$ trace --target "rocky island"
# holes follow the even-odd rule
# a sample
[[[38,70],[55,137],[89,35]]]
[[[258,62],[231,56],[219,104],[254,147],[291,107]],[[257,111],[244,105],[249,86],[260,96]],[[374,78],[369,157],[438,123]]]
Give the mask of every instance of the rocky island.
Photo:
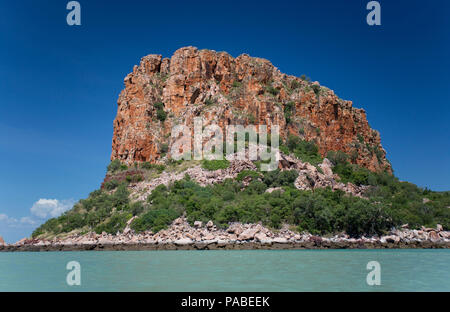
[[[370,127],[363,109],[353,107],[353,103],[339,98],[334,92],[305,76],[297,77],[283,74],[267,60],[243,54],[234,59],[229,53],[186,47],[177,50],[171,58],[154,55],[145,56],[124,80],[125,87],[119,96],[117,116],[114,121],[111,162],[101,187],[61,216],[49,220],[34,231],[31,237],[7,246],[0,237],[0,251],[101,250],[204,249],[399,248],[448,248],[450,244],[450,192],[434,192],[397,179],[382,147],[380,134]],[[193,127],[195,118],[202,118],[204,127],[215,125],[224,128],[229,125],[265,125],[269,128],[279,127],[279,146],[267,139],[262,149],[276,147],[277,169],[270,171],[261,170],[264,159],[237,159],[238,152],[225,154],[222,160],[174,160],[171,153],[177,140],[171,131],[178,125]],[[252,150],[252,143],[244,140],[244,154]]]

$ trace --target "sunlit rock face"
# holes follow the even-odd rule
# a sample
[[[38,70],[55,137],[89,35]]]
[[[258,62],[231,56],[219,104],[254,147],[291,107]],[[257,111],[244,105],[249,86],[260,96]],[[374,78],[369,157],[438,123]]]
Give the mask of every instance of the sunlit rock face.
[[[203,126],[210,124],[217,124],[223,127],[230,124],[255,125],[279,125],[281,138],[285,139],[291,134],[316,143],[323,157],[331,150],[340,150],[347,153],[351,162],[356,163],[373,171],[392,170],[381,145],[379,133],[369,127],[364,109],[353,108],[351,101],[342,100],[331,90],[316,83],[282,73],[267,60],[242,54],[235,59],[227,53],[208,50],[199,50],[194,47],[185,47],[176,51],[171,58],[164,58],[160,55],[149,55],[142,58],[139,66],[134,66],[133,71],[124,78],[125,87],[119,96],[117,116],[114,121],[114,131],[111,160],[118,159],[128,164],[145,161],[158,162],[173,143],[171,132],[173,126],[183,124],[193,129],[193,121],[195,117],[203,117]]]

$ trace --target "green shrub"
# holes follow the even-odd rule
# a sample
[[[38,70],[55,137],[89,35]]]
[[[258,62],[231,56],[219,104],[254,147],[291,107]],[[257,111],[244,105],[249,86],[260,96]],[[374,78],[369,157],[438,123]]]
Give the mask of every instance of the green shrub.
[[[163,154],[167,153],[169,149],[169,147],[167,143],[163,143],[162,145],[161,143],[161,147],[160,152]]]
[[[129,209],[130,213],[134,216],[136,216],[140,214],[144,211],[145,208],[143,203],[140,201],[136,201],[138,202],[133,202],[133,203],[129,205]]]
[[[153,164],[149,162],[145,162],[141,164],[140,168],[147,170],[155,170],[159,172],[160,173],[164,171],[165,170],[165,166],[161,164]]]
[[[167,113],[163,110],[157,110],[157,119],[163,122],[165,121],[167,117]]]
[[[319,85],[317,85],[313,84],[312,87],[313,90],[316,95],[319,95],[320,91],[320,89],[321,89]]]
[[[203,160],[202,163],[202,168],[203,168],[210,171],[214,171],[220,169],[224,169],[228,168],[230,164],[228,160],[224,159],[222,160]]]
[[[156,109],[157,115],[157,119],[161,121],[165,121],[167,117],[167,113],[164,110],[164,103],[160,102],[156,102],[155,104],[154,102],[154,108]]]
[[[298,136],[293,135],[289,135],[286,143],[286,147],[280,147],[280,149],[283,153],[288,154],[291,152],[299,159],[305,162],[308,162],[314,165],[320,164],[323,160],[321,156],[318,151],[319,151],[317,145],[313,142],[300,139]]]
[[[137,232],[142,232],[148,230],[152,230],[153,232],[157,232],[168,227],[179,215],[174,210],[168,209],[154,209],[156,210],[151,210],[146,213],[133,221],[130,227]]]
[[[113,206],[116,207],[121,207],[129,203],[129,191],[126,185],[124,184],[120,184],[112,195],[111,201]]]
[[[301,86],[300,82],[299,82],[295,80],[294,79],[291,83],[291,89],[294,90],[300,87]]]
[[[234,80],[236,81],[233,81],[232,86],[232,88],[240,88],[242,85],[242,83],[238,81]]]
[[[107,171],[113,173],[120,169],[121,168],[121,164],[120,160],[116,159],[112,161],[111,162],[107,167]]]
[[[329,151],[326,156],[333,164],[334,165],[343,164],[347,163],[348,157],[349,156],[345,153],[341,151]]]
[[[120,213],[122,214],[117,214],[113,215],[110,219],[103,223],[95,227],[95,232],[98,234],[102,234],[100,233],[105,232],[109,234],[115,234],[119,231],[123,231],[126,226],[127,221],[132,217],[132,215],[127,213]]]
[[[210,105],[214,105],[216,102],[215,100],[211,99],[206,99],[205,101],[205,105],[210,106]]]
[[[136,183],[140,182],[144,180],[143,176],[140,174],[133,174],[135,175],[128,176],[126,177],[126,181],[129,183]]]
[[[268,85],[265,90],[272,95],[275,96],[279,94],[280,90],[277,90],[279,89],[273,87],[272,85]]]
[[[277,170],[269,171],[265,172],[264,176],[263,181],[267,186],[268,187],[269,187],[292,186],[298,176],[298,172],[295,170],[288,170],[280,171],[278,168]]]
[[[154,107],[156,110],[160,110],[164,109],[164,103],[159,101],[159,102],[154,103]]]
[[[254,180],[259,178],[260,176],[261,175],[257,172],[252,170],[243,170],[237,175],[236,180],[237,181],[242,182],[245,178],[250,177]]]
[[[295,103],[291,101],[289,102],[287,102],[284,107],[284,114],[286,121],[286,123],[290,123],[294,108],[295,108]]]
[[[113,190],[121,183],[117,180],[111,180],[104,183],[104,188],[109,191]]]
[[[300,76],[300,80],[301,79],[304,81],[310,82],[312,80],[310,78],[303,74],[303,75]]]

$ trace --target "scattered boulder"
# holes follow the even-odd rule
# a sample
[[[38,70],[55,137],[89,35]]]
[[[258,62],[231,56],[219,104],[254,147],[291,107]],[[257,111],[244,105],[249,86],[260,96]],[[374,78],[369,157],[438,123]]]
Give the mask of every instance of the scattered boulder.
[[[199,228],[203,227],[202,226],[202,222],[200,221],[195,221],[194,223],[194,227]]]
[[[210,233],[206,235],[202,238],[205,240],[213,240],[215,239],[215,235],[214,235]]]
[[[250,240],[254,238],[256,233],[260,232],[258,228],[249,228],[242,232],[238,237],[239,240]]]
[[[384,238],[386,242],[391,243],[398,243],[400,241],[400,237],[399,237],[395,235],[391,235],[389,236],[385,236]]]
[[[179,225],[183,224],[183,218],[180,217],[176,219],[172,222],[174,223],[172,224]]]
[[[283,244],[288,242],[289,241],[285,238],[281,237],[277,237],[272,240],[275,243],[279,243]]]
[[[333,176],[333,170],[332,172],[333,165],[331,161],[329,159],[325,158],[324,158],[322,163],[318,165],[322,170],[324,175],[329,178],[332,178]]]
[[[440,239],[440,237],[435,231],[431,231],[430,233],[429,231],[429,236],[432,241],[435,241]]]
[[[22,245],[26,243],[28,239],[26,238],[22,238],[22,239],[16,242],[15,245]]]
[[[268,240],[268,238],[266,234],[261,232],[259,232],[254,235],[254,239],[260,242],[264,242]]]
[[[227,230],[228,233],[239,235],[240,234],[244,231],[241,224],[237,223],[235,223],[230,226],[229,227]]]
[[[283,193],[286,191],[281,187],[272,187],[274,188],[269,188],[264,192],[269,193],[271,193],[275,191],[281,191],[279,192]]]
[[[181,238],[183,239],[179,239],[174,242],[175,245],[179,245],[180,246],[193,244],[193,241],[189,238]]]
[[[123,234],[127,234],[131,233],[132,230],[131,230],[130,226],[133,221],[138,217],[136,216],[134,216],[128,220],[125,228],[123,232]]]

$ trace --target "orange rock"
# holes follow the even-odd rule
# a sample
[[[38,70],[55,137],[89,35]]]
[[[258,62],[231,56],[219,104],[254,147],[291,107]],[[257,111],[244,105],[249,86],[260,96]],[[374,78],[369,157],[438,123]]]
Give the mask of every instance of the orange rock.
[[[374,171],[386,170],[391,173],[391,167],[386,158],[386,152],[381,146],[379,133],[369,127],[364,109],[353,108],[351,101],[346,101],[337,97],[332,90],[322,86],[317,82],[311,83],[296,77],[283,74],[267,60],[253,57],[243,54],[235,59],[225,52],[217,52],[209,50],[199,50],[193,46],[178,49],[170,59],[157,55],[149,55],[142,58],[140,63],[124,80],[125,88],[119,96],[117,116],[114,121],[114,131],[111,160],[118,159],[128,164],[145,161],[156,162],[160,159],[162,146],[171,144],[170,136],[172,127],[178,124],[185,124],[193,129],[193,119],[200,116],[204,118],[206,124],[214,122],[223,127],[230,124],[258,124],[279,125],[282,139],[286,139],[289,134],[299,135],[307,140],[315,140],[323,157],[331,150],[341,150],[352,156],[351,161]],[[164,121],[158,120],[156,105],[154,104],[162,101],[167,117]],[[288,103],[293,104],[290,120],[285,119],[285,111]]]

